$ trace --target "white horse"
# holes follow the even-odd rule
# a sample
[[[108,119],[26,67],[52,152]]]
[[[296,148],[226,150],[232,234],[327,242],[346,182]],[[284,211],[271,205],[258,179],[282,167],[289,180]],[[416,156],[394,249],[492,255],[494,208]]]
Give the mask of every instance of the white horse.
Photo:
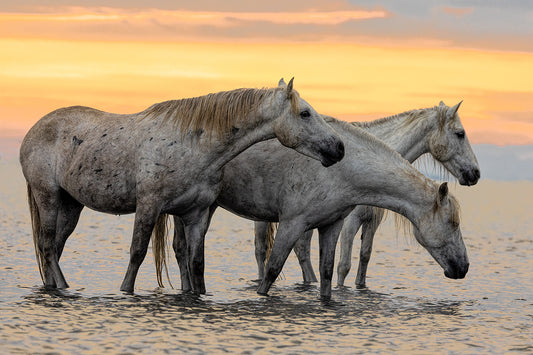
[[[396,152],[373,136],[354,126],[328,117],[327,122],[339,133],[345,143],[346,155],[340,163],[326,169],[307,158],[294,153],[272,140],[255,145],[239,155],[225,166],[221,192],[216,201],[218,205],[243,217],[261,221],[280,221],[271,255],[266,265],[265,272],[258,290],[259,294],[266,294],[279,273],[292,248],[303,233],[315,228],[319,229],[321,294],[325,298],[330,297],[336,243],[344,220],[356,205],[370,205],[390,209],[407,217],[413,223],[415,238],[433,257],[444,270],[446,276],[452,278],[463,278],[467,273],[469,264],[459,225],[458,203],[448,194],[447,183],[439,185],[424,176]],[[180,251],[188,246],[180,227],[181,221],[175,217],[174,249],[181,271],[182,287],[187,288],[189,275],[184,271],[186,254]]]
[[[476,184],[480,177],[479,165],[471,147],[457,112],[462,102],[450,108],[440,101],[440,105],[430,108],[409,111],[396,115],[369,122],[352,124],[375,136],[395,150],[406,159],[412,163],[421,156],[427,153],[450,173],[458,179],[460,184],[469,186]],[[366,271],[371,254],[374,235],[384,215],[384,210],[365,206],[357,206],[345,219],[341,233],[340,258],[337,270],[339,287],[344,285],[344,281],[351,267],[351,258],[353,242],[358,229],[362,226],[360,257],[356,281],[356,287],[363,288],[366,284]],[[260,279],[263,275],[265,257],[269,252],[266,245],[271,245],[273,236],[272,231],[274,227],[267,222],[255,222],[255,232],[256,256]],[[313,231],[308,231],[299,239],[294,248],[302,270],[304,282],[317,282],[310,260],[310,243]]]
[[[314,109],[293,90],[292,81],[287,87],[268,89],[240,89],[194,98],[158,103],[140,113],[123,115],[108,113],[85,107],[68,107],[51,112],[36,123],[27,134],[21,146],[20,160],[27,183],[35,245],[42,278],[46,288],[68,288],[58,262],[66,240],[73,231],[84,206],[101,212],[117,214],[136,213],[128,269],[121,287],[122,291],[133,292],[136,275],[146,254],[152,231],[160,213],[166,213],[180,216],[184,222],[189,254],[191,278],[197,280],[197,275],[203,275],[203,236],[209,215],[208,211],[221,189],[222,169],[225,164],[254,143],[276,137],[283,144],[322,162],[326,167],[342,159],[344,152],[343,144],[339,137]],[[193,286],[199,292],[205,292],[205,286],[200,282]]]

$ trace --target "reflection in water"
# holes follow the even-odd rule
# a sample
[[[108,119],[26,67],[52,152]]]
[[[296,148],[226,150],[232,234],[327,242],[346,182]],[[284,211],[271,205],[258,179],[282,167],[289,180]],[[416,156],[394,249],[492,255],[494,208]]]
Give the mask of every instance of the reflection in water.
[[[312,292],[315,287],[297,283],[275,296],[265,297],[256,297],[228,303],[212,301],[210,297],[181,293],[152,292],[141,295],[105,295],[97,297],[85,297],[81,293],[69,291],[49,291],[39,287],[31,290],[16,306],[20,319],[26,319],[24,327],[32,330],[26,337],[30,340],[40,339],[39,344],[58,341],[64,344],[60,349],[66,352],[74,351],[79,347],[91,350],[106,348],[116,351],[132,352],[151,349],[182,351],[281,351],[298,346],[299,350],[312,353],[321,352],[330,352],[332,346],[337,350],[355,351],[356,349],[378,351],[403,350],[391,343],[393,334],[406,336],[405,331],[408,327],[418,327],[421,334],[409,332],[412,342],[404,338],[405,345],[421,350],[428,346],[434,346],[431,333],[435,331],[443,332],[456,331],[451,327],[460,327],[464,307],[473,303],[466,301],[431,301],[397,297],[368,290],[356,291],[346,288],[336,290],[334,300],[326,302],[322,301]],[[248,294],[248,287],[235,291]],[[429,337],[422,342],[419,336]],[[11,332],[11,339],[18,334]],[[436,327],[437,317],[440,324]]]
[[[135,295],[122,294],[119,289],[127,264],[133,219],[131,215],[119,217],[84,211],[77,229],[68,242],[60,263],[71,289],[51,291],[42,288],[35,260],[23,181],[15,165],[3,165],[0,174],[4,183],[0,190],[0,353],[221,353],[448,353],[475,354],[484,353],[533,353],[533,293],[531,256],[533,252],[533,214],[526,196],[532,196],[532,183],[503,184],[489,183],[458,191],[462,209],[463,232],[472,264],[465,280],[445,280],[441,270],[426,252],[411,241],[396,237],[391,223],[383,225],[377,233],[367,281],[368,289],[358,290],[354,287],[333,288],[331,301],[320,300],[318,284],[302,284],[298,263],[292,255],[285,266],[282,279],[277,280],[267,297],[257,295],[256,267],[253,255],[252,224],[219,209],[215,215],[206,240],[206,277],[207,295],[196,296],[171,289],[159,289],[154,275],[155,269],[149,253],[138,275]],[[176,263],[169,263],[173,285],[180,285]],[[317,241],[315,237],[312,250],[313,264],[318,265]],[[345,284],[354,286],[354,269]]]

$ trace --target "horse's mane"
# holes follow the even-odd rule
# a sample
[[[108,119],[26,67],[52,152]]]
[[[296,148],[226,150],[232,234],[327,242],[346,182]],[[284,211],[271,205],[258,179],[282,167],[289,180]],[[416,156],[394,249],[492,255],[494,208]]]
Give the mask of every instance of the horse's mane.
[[[384,210],[385,214],[383,220],[387,217],[389,211],[394,214],[394,220],[396,231],[402,231],[404,236],[408,236],[414,238],[413,227],[412,222],[403,215],[386,210]],[[458,226],[460,223],[460,205],[457,199],[452,195],[448,193],[447,196],[450,202],[450,207],[451,211],[450,216],[450,223]],[[437,198],[432,210],[433,214],[437,213],[440,207]],[[371,207],[375,209],[380,209],[375,207]],[[434,196],[437,196],[436,191]]]
[[[443,129],[446,122],[446,111],[450,108],[445,105],[439,105],[434,107],[419,109],[414,109],[393,115],[370,121],[358,122],[350,122],[350,124],[356,127],[364,129],[368,129],[378,125],[382,125],[395,120],[402,120],[403,125],[407,126],[417,120],[425,118],[432,112],[436,112],[439,127],[439,131]],[[454,178],[444,167],[440,162],[433,158],[432,154],[424,154],[412,164],[420,170],[423,166],[429,172],[431,172],[436,175],[439,180],[445,181]]]
[[[358,126],[348,122],[340,120],[331,116],[325,115],[321,115],[325,122],[331,125],[332,124],[340,128],[344,131],[346,131],[355,136],[363,136],[367,138],[370,142],[374,142],[384,144],[377,138],[373,135],[363,130]]]
[[[379,146],[385,147],[391,154],[394,154],[403,159],[397,152],[392,149],[382,141],[373,135],[367,132],[357,125],[343,121],[327,115],[321,115],[325,122],[331,125],[332,123],[336,127],[341,129],[346,132],[350,133],[352,136],[360,138],[365,139],[371,144],[373,144],[376,148]]]
[[[277,92],[286,88],[259,89],[247,88],[236,89],[236,90],[213,93],[203,96],[162,102],[153,105],[141,113],[144,119],[154,119],[159,118],[165,121],[169,121],[175,124],[183,137],[189,132],[205,131],[210,138],[213,134],[220,138],[232,130],[234,126],[247,120],[251,114],[255,113],[261,103],[266,99],[273,96]],[[299,94],[293,89],[289,97],[292,111],[296,113],[299,111]]]
[[[443,129],[446,121],[446,112],[449,107],[445,105],[438,105],[440,106],[429,107],[431,108],[416,109],[410,110],[400,113],[370,121],[358,122],[351,122],[352,125],[359,127],[364,129],[373,127],[373,126],[385,124],[393,120],[402,119],[404,120],[404,124],[407,125],[417,120],[427,116],[427,114],[433,111],[437,111],[437,116],[439,127],[439,129]]]

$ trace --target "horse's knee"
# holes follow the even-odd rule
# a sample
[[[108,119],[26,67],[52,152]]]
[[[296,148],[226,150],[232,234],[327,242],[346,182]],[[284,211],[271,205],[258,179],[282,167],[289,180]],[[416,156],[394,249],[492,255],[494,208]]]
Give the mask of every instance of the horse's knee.
[[[338,268],[338,273],[342,275],[347,275],[351,269],[351,264],[349,263],[339,263]]]
[[[370,258],[371,254],[371,250],[362,250],[360,254],[360,259],[359,257],[360,263],[367,264],[369,263]]]

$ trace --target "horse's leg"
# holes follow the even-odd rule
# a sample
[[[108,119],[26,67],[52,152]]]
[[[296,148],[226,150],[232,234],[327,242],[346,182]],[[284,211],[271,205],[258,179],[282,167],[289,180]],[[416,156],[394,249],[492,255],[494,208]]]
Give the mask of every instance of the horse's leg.
[[[359,208],[356,208],[345,218],[342,230],[340,236],[340,247],[339,264],[337,268],[338,282],[338,286],[343,286],[345,279],[351,268],[351,261],[353,244],[355,236],[361,224],[361,220],[359,214]]]
[[[327,226],[319,228],[319,239],[320,261],[320,275],[321,279],[320,284],[320,294],[323,299],[329,299],[331,296],[331,286],[334,269],[335,252],[336,246],[343,223],[343,219],[340,219],[335,222]]]
[[[209,208],[199,212],[197,222],[184,225],[184,228],[187,246],[187,256],[189,276],[190,283],[192,287],[192,292],[199,294],[205,294],[206,290],[204,277],[205,261],[204,254],[205,236],[212,216],[217,206],[215,204]]]
[[[191,287],[189,277],[187,250],[188,250],[187,245],[184,228],[183,222],[181,218],[177,216],[174,216],[174,232],[173,247],[176,259],[178,263],[180,271],[181,287],[182,291],[190,291]]]
[[[277,278],[286,260],[298,238],[302,235],[305,230],[303,223],[291,222],[280,222],[276,235],[272,251],[265,268],[265,275],[261,282],[257,292],[260,294],[266,295],[271,286]]]
[[[318,281],[314,272],[312,265],[310,256],[311,242],[313,231],[309,230],[302,235],[297,241],[294,247],[294,251],[297,257],[302,271],[304,283],[309,283]]]
[[[43,267],[44,277],[44,283],[46,288],[67,288],[69,287],[59,266],[56,245],[55,245],[58,216],[58,212],[62,203],[59,188],[51,187],[45,190],[41,189],[32,189],[32,193],[38,208],[40,223],[38,243],[39,253],[43,255],[44,263]]]
[[[383,219],[384,211],[383,209],[374,209],[371,220],[366,220],[363,224],[361,239],[361,244],[359,264],[357,272],[356,281],[356,288],[366,288],[366,276],[367,268],[370,258],[372,250],[373,240],[378,227],[379,227],[381,220]]]
[[[64,191],[62,192],[62,203],[59,209],[58,213],[56,237],[55,241],[58,260],[60,260],[65,244],[67,240],[74,230],[79,220],[79,218],[84,206],[77,201]]]
[[[259,280],[262,280],[264,276],[265,263],[267,250],[267,233],[269,222],[257,221],[254,224],[254,233],[255,237],[254,241],[255,247],[255,256],[257,264],[258,270],[258,276]]]
[[[155,208],[146,204],[138,203],[136,212],[131,246],[130,249],[130,259],[127,271],[121,286],[119,290],[130,293],[133,293],[135,281],[139,268],[145,258],[153,229],[159,215],[159,209]]]

